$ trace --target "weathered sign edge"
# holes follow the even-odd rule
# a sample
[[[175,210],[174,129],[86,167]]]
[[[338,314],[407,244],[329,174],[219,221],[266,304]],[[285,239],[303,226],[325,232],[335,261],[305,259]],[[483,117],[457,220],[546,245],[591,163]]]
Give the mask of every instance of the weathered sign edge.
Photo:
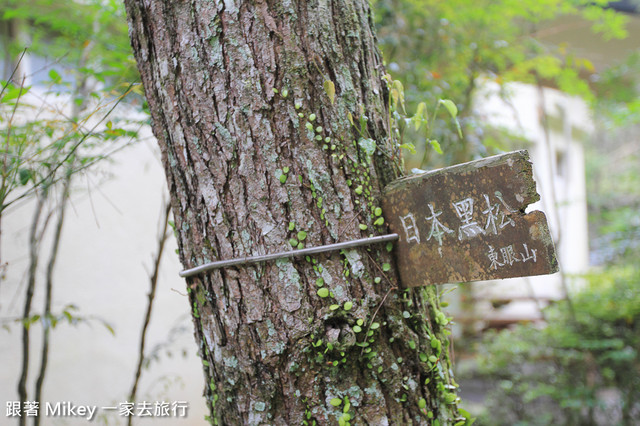
[[[381,195],[381,199],[390,193],[395,191],[399,185],[407,185],[418,184],[420,180],[428,176],[436,176],[445,173],[460,173],[466,171],[471,167],[475,169],[483,167],[495,167],[505,163],[512,159],[521,157],[532,166],[529,154],[527,150],[523,149],[487,157],[459,164],[428,171],[403,177],[390,182],[382,191]],[[534,186],[532,196],[528,201],[527,205],[534,203],[540,200],[540,196]]]

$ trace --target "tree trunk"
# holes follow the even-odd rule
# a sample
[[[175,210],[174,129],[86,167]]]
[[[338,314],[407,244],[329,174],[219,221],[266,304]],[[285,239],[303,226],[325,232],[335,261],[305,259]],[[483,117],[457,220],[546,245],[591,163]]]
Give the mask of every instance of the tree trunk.
[[[166,2],[126,0],[130,33],[168,180],[182,263],[186,269],[215,260],[270,253],[304,245],[315,246],[387,232],[384,226],[374,226],[381,188],[398,175],[398,152],[389,136],[388,95],[383,66],[373,35],[371,11],[366,0],[212,1],[199,0]],[[383,245],[325,255],[217,270],[187,279],[189,298],[207,384],[205,392],[214,424],[346,424],[428,424],[432,417],[449,424],[457,415],[444,328],[447,321],[438,308],[435,287],[401,291],[389,251]],[[368,155],[372,148],[369,138],[378,144],[373,156]]]

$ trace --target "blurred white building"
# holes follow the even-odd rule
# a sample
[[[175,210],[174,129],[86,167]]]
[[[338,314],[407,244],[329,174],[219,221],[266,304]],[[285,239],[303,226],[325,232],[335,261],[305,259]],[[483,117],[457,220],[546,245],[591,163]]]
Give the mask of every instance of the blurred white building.
[[[505,326],[520,321],[536,321],[542,319],[541,309],[551,301],[564,299],[566,290],[572,291],[580,284],[579,276],[588,270],[588,232],[583,142],[593,133],[593,123],[589,108],[581,98],[567,95],[555,89],[518,83],[512,83],[501,89],[496,83],[484,82],[475,102],[477,113],[488,123],[518,137],[522,142],[513,149],[525,149],[529,151],[538,192],[542,200],[530,206],[527,211],[538,210],[545,212],[554,241],[561,272],[551,275],[509,279],[465,284],[469,288],[464,293],[469,300],[462,306],[458,300],[451,300],[454,317],[461,323],[473,323],[477,328]]]
[[[579,97],[567,95],[553,88],[516,83],[509,84],[500,91],[498,85],[487,80],[479,83],[482,88],[474,103],[475,111],[488,123],[518,136],[525,142],[512,149],[529,149],[538,191],[541,201],[529,207],[529,211],[536,209],[546,213],[555,243],[561,271],[553,275],[466,284],[467,288],[462,291],[449,293],[450,311],[459,324],[472,324],[477,329],[506,326],[521,321],[538,321],[542,319],[541,309],[553,301],[563,299],[566,291],[575,291],[583,282],[579,276],[589,271],[589,248],[585,177],[584,142],[595,136],[594,121],[587,103]],[[628,0],[609,4],[619,11],[628,12],[627,38],[620,40],[605,40],[590,29],[592,23],[578,17],[563,17],[539,30],[537,36],[540,41],[551,46],[563,45],[566,50],[591,61],[597,73],[624,60],[631,53],[638,50],[638,38],[640,34],[640,19],[637,6]]]

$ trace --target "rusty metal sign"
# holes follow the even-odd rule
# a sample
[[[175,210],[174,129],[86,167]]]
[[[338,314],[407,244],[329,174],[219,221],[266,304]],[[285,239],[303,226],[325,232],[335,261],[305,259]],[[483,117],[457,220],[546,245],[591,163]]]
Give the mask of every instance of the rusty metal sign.
[[[400,235],[395,251],[402,283],[406,288],[431,284],[461,282],[549,274],[559,271],[555,250],[544,213],[539,211],[523,213],[528,205],[539,200],[528,152],[523,150],[458,165],[394,181],[384,189],[382,204],[384,217],[393,232]]]

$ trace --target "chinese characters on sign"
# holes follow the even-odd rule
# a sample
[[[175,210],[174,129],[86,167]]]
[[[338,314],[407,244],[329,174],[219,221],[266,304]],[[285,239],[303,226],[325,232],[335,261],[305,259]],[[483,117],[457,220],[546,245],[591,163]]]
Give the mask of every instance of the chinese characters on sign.
[[[505,204],[501,196],[498,196],[507,212],[501,211],[498,203],[491,205],[488,194],[482,194],[487,204],[487,209],[482,211],[482,215],[486,215],[484,228],[473,219],[474,207],[474,199],[469,197],[462,200],[451,203],[453,209],[460,220],[460,224],[457,235],[458,240],[469,239],[482,235],[498,235],[500,230],[509,225],[516,226],[510,215],[517,212]],[[435,238],[441,248],[443,244],[443,238],[448,234],[454,234],[454,231],[445,226],[437,217],[442,215],[442,211],[434,212],[434,203],[428,203],[430,215],[424,219],[431,224],[429,234],[426,239],[428,241]],[[405,241],[409,243],[413,242],[420,243],[420,235],[413,212],[399,217],[404,233]],[[441,249],[439,248],[439,253],[442,257]]]
[[[90,422],[95,419],[99,409],[105,412],[116,412],[119,416],[126,417],[187,417],[188,411],[188,403],[185,401],[175,401],[171,402],[161,401],[150,402],[146,401],[142,401],[137,403],[129,402],[122,402],[114,406],[78,405],[69,401],[59,402],[46,402],[41,405],[39,401],[25,401],[22,405],[20,401],[6,401],[6,417],[46,417],[83,418]]]
[[[536,263],[536,249],[532,249],[532,254],[529,254],[529,250],[526,243],[522,243],[524,253],[519,253],[521,258],[515,253],[513,245],[509,245],[501,248],[499,252],[502,259],[502,263],[499,262],[499,256],[493,247],[489,245],[489,251],[487,254],[491,263],[490,268],[497,270],[498,268],[506,265],[511,266],[515,262],[526,262],[530,260]]]
[[[532,176],[532,170],[526,150],[511,153],[463,164],[395,181],[386,188],[383,197],[383,211],[392,231],[400,235],[396,253],[403,284],[410,287],[436,283],[457,282],[547,274],[558,271],[554,246],[549,234],[546,218],[542,212],[523,213],[526,207],[539,199]]]

